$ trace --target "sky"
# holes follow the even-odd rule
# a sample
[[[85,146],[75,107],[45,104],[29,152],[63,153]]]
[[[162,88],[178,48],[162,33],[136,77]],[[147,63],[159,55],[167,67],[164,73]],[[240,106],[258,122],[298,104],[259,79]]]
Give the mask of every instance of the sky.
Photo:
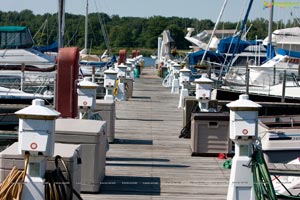
[[[180,17],[195,18],[200,20],[205,19],[209,19],[216,22],[225,0],[89,0],[89,13],[98,12],[103,12],[109,15],[118,15],[122,17],[126,16],[141,17],[161,16],[170,17],[175,16]],[[11,11],[20,11],[26,9],[32,10],[34,14],[55,13],[58,9],[58,0],[9,0],[1,2],[0,10],[4,12]],[[228,0],[221,21],[225,21],[236,22],[241,20],[244,16],[243,11],[248,7],[249,0]],[[85,15],[86,10],[85,6],[87,0],[66,0],[65,10],[68,13]],[[263,4],[264,0],[254,0],[249,16],[251,20],[260,17],[267,19],[269,19],[269,9],[263,9]],[[293,16],[300,17],[299,10],[300,8],[276,8],[274,10],[274,21],[281,19],[285,21],[292,18],[291,17],[290,13],[293,12]],[[295,1],[287,0],[280,0],[280,2],[300,2],[300,0]],[[267,0],[269,3],[271,0]]]

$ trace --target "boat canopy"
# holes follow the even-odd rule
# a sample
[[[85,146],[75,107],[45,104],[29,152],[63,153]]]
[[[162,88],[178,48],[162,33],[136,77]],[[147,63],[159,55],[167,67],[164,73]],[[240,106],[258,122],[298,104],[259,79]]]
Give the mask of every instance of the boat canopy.
[[[83,66],[93,66],[98,68],[102,68],[106,67],[107,68],[112,67],[117,60],[115,56],[113,56],[110,61],[106,62],[95,62],[91,61],[93,62],[87,61],[80,61],[79,64]]]
[[[219,41],[218,48],[218,53],[233,53],[234,50],[236,45],[238,45],[238,38],[233,36],[231,36],[226,38],[225,38]],[[237,52],[234,53],[239,53],[244,52],[247,47],[253,45],[259,45],[257,44],[262,43],[261,41],[257,41],[255,40],[249,41],[241,40],[237,49]]]
[[[29,48],[33,46],[34,42],[31,35],[30,31],[27,27],[23,26],[0,26],[0,48],[5,49],[14,49],[25,48]]]
[[[36,46],[33,48],[43,53],[48,52],[58,52],[58,40],[55,41],[55,42],[49,45],[43,46]]]
[[[225,58],[223,55],[212,51],[207,51],[204,59],[207,60],[209,59],[211,62],[222,63],[224,62]],[[195,65],[200,62],[205,52],[205,50],[201,50],[196,52],[188,54],[189,60],[189,64],[191,65]]]
[[[290,57],[298,58],[299,60],[300,56],[300,52],[296,51],[294,51],[286,49],[281,48],[277,48],[277,54],[282,55],[286,55]]]

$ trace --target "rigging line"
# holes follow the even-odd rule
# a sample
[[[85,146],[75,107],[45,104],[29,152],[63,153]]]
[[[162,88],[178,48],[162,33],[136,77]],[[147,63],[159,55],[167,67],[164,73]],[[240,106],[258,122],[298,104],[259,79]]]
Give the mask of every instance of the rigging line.
[[[97,42],[96,35],[93,28],[91,23],[89,22],[88,21],[88,25],[92,33],[94,41],[95,40],[96,41],[95,46],[98,45],[100,46],[100,41],[99,44]],[[91,44],[92,44],[92,43],[91,42]],[[90,46],[90,48],[91,48],[91,47]]]
[[[225,67],[225,72],[229,72],[228,71],[231,66],[234,59],[235,54],[238,47],[243,34],[245,33],[245,30],[244,30],[246,26],[246,20],[248,20],[248,16],[251,8],[252,6],[253,0],[250,0],[249,5],[247,7],[246,13],[243,20],[241,24],[241,27],[239,31],[236,35],[238,38],[238,42],[234,47],[233,52],[229,61],[226,65],[226,66],[222,66],[222,70],[219,76],[218,80],[221,80],[223,72],[224,67]],[[244,6],[242,14],[243,13],[244,13],[246,6],[246,0]],[[242,16],[241,14],[240,18]],[[232,40],[233,42],[233,37]],[[229,49],[228,50],[229,52]]]
[[[215,25],[211,36],[204,52],[204,56],[203,54],[200,64],[200,65],[203,64],[204,59],[208,50],[210,45],[213,38],[218,25],[220,20],[222,16],[227,3],[227,0],[225,0],[222,7],[219,15],[217,19],[217,21]]]
[[[109,40],[106,26],[104,22],[101,17],[101,13],[100,15],[98,8],[97,7],[96,1],[94,0],[95,5],[98,15],[98,19],[101,26],[101,28],[104,39],[106,46],[109,52],[110,54],[111,52],[110,42]]]
[[[70,39],[67,44],[67,46],[70,46],[71,42],[74,38],[76,36],[77,36],[78,31],[78,27],[77,27],[74,33]]]
[[[47,20],[49,19],[46,19],[40,27],[33,37],[34,40],[37,35],[41,30],[42,29],[43,29],[42,33],[43,32],[48,21]]]
[[[42,34],[41,34],[40,41],[39,42],[38,45],[40,45],[42,40],[42,38],[44,34],[44,32],[47,24],[49,22],[46,21],[46,23],[45,26],[43,27],[43,29],[42,29]],[[47,20],[47,19],[46,19]]]
[[[225,58],[222,65],[221,64],[221,68],[220,72],[221,72],[218,79],[220,80],[220,78],[221,78],[224,67],[227,65],[226,62],[229,55],[228,55],[232,46],[233,41],[234,37],[232,37],[227,53],[225,54]],[[236,33],[241,22],[242,17],[244,14],[246,7],[247,0],[244,0],[243,8],[241,13],[238,19],[238,22],[235,28],[235,31],[234,32]]]
[[[300,23],[298,18],[293,16],[293,13],[291,10],[290,14],[292,18],[293,17],[295,22],[296,21],[299,25]]]

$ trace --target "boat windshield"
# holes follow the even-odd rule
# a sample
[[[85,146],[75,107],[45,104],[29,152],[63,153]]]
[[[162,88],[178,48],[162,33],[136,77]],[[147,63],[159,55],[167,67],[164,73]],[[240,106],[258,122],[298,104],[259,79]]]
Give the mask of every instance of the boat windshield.
[[[23,26],[1,26],[0,29],[0,48],[3,49],[13,49],[24,48],[28,48],[32,47],[34,43],[30,32],[28,28]]]

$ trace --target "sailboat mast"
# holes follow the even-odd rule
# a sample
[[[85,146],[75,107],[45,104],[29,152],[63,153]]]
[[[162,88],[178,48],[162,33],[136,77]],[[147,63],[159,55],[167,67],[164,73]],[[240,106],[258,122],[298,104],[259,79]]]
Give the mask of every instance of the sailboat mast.
[[[227,73],[232,64],[232,62],[239,47],[241,39],[241,37],[243,34],[245,30],[244,31],[247,22],[250,11],[252,6],[253,0],[250,0],[247,10],[245,15],[241,26],[240,31],[237,38],[237,44],[236,44],[232,54],[231,59],[230,59],[226,69],[226,71]]]
[[[203,55],[201,60],[200,65],[202,64],[205,58],[207,52],[211,43],[212,39],[214,35],[220,20],[222,16],[227,3],[227,0],[224,0],[224,2],[220,13],[219,14],[219,15],[213,30],[212,33],[212,34],[208,43],[205,50],[204,55]]]
[[[64,44],[64,34],[65,18],[65,0],[58,0],[58,6],[59,4],[58,9],[58,48],[63,48]]]
[[[271,49],[272,45],[272,30],[273,16],[274,0],[271,0],[270,14],[269,19],[268,35],[268,39],[267,58],[270,59],[271,59],[272,55],[272,49],[271,51],[272,47]]]
[[[85,25],[85,40],[84,47],[85,51],[87,51],[87,47],[88,37],[88,0],[86,2],[86,10]]]

